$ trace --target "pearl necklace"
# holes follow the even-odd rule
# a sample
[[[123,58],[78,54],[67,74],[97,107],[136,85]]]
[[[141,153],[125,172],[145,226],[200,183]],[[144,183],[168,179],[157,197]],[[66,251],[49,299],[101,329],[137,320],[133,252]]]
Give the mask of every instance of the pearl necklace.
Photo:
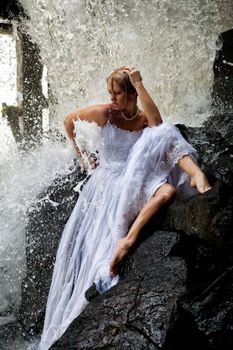
[[[124,119],[128,121],[130,121],[136,118],[139,112],[139,108],[137,106],[137,111],[135,115],[134,114],[131,118],[127,118],[124,113],[122,109],[121,111],[121,114]]]

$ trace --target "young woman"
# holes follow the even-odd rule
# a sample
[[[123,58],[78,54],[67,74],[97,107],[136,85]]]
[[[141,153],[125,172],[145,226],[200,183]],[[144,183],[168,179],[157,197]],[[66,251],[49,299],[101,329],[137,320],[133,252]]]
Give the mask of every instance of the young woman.
[[[135,67],[125,66],[114,71],[107,79],[107,86],[112,103],[108,104],[90,106],[69,114],[65,119],[65,126],[69,137],[73,143],[82,168],[90,166],[95,167],[95,161],[90,155],[87,161],[82,150],[77,145],[79,127],[83,121],[89,122],[99,126],[101,136],[103,143],[99,155],[99,164],[85,185],[64,230],[57,254],[51,286],[48,299],[43,333],[39,349],[46,350],[63,334],[74,318],[78,316],[86,305],[85,292],[94,282],[99,292],[105,291],[116,284],[119,278],[118,273],[119,264],[129,252],[139,235],[141,229],[156,212],[163,206],[171,202],[176,195],[188,197],[198,192],[202,193],[210,189],[207,179],[194,160],[195,150],[183,138],[178,130],[171,124],[163,123],[158,109],[143,84],[140,73]],[[142,111],[137,105],[138,96],[142,106]]]

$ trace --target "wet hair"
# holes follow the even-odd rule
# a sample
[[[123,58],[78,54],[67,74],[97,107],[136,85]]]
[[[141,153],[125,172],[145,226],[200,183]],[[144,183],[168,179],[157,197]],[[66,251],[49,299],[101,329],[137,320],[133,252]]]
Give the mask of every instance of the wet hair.
[[[107,84],[110,80],[111,81],[111,85],[113,81],[117,82],[121,87],[122,89],[128,93],[132,94],[133,93],[137,95],[136,89],[135,89],[131,83],[129,76],[126,72],[124,72],[125,67],[121,67],[116,69],[106,78]]]

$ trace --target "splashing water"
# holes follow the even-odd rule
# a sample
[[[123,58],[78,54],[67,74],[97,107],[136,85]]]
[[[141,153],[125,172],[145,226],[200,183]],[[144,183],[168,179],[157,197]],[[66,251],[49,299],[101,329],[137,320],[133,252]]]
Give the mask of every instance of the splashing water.
[[[96,0],[19,0],[30,19],[22,19],[22,29],[31,35],[32,41],[39,45],[42,63],[48,68],[48,80],[56,103],[50,103],[50,112],[53,124],[63,132],[62,122],[65,114],[88,104],[110,102],[106,90],[105,77],[116,67],[128,64],[133,64],[140,68],[145,84],[158,106],[164,119],[174,122],[182,122],[189,125],[199,125],[210,113],[210,95],[213,77],[212,66],[217,47],[215,43],[219,33],[232,27],[232,9],[231,0],[176,0],[146,0],[142,1]],[[1,311],[3,316],[20,303],[20,285],[25,272],[24,234],[27,209],[31,206],[39,192],[51,182],[57,173],[66,173],[73,155],[67,145],[47,143],[30,154],[22,156],[15,148],[1,159],[0,186],[1,195],[0,206],[1,225],[0,272],[1,277],[0,292]]]
[[[11,157],[6,157],[1,159],[0,176],[0,191],[1,195],[0,206],[1,237],[0,246],[0,302],[1,306],[0,311],[0,325],[5,323],[7,318],[20,303],[20,291],[22,279],[25,275],[25,259],[24,234],[26,223],[26,216],[28,208],[34,203],[38,194],[46,187],[50,184],[57,174],[63,174],[68,173],[74,154],[67,145],[54,143],[51,150],[51,144],[45,144],[29,155],[25,156],[25,154],[16,151],[11,153]]]
[[[39,45],[43,62],[48,68],[49,74],[48,78],[51,85],[52,91],[57,100],[57,104],[54,111],[57,117],[56,123],[69,111],[90,103],[108,101],[105,89],[105,77],[111,72],[113,68],[127,64],[133,64],[140,68],[147,87],[157,103],[165,119],[181,122],[191,125],[199,125],[208,114],[212,81],[212,68],[216,47],[215,42],[220,32],[231,28],[233,11],[230,0],[221,1],[217,0],[190,0],[166,1],[162,0],[130,1],[65,0],[61,1],[53,0],[40,0],[33,2],[26,0],[20,0],[31,19],[23,24],[25,29]]]

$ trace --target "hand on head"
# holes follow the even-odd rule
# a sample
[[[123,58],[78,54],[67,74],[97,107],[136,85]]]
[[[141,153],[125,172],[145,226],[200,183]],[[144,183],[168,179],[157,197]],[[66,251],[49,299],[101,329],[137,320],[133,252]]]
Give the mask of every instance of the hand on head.
[[[142,80],[142,78],[139,70],[133,66],[125,66],[123,72],[127,73],[131,82],[131,83],[135,88],[138,82],[139,84]]]

